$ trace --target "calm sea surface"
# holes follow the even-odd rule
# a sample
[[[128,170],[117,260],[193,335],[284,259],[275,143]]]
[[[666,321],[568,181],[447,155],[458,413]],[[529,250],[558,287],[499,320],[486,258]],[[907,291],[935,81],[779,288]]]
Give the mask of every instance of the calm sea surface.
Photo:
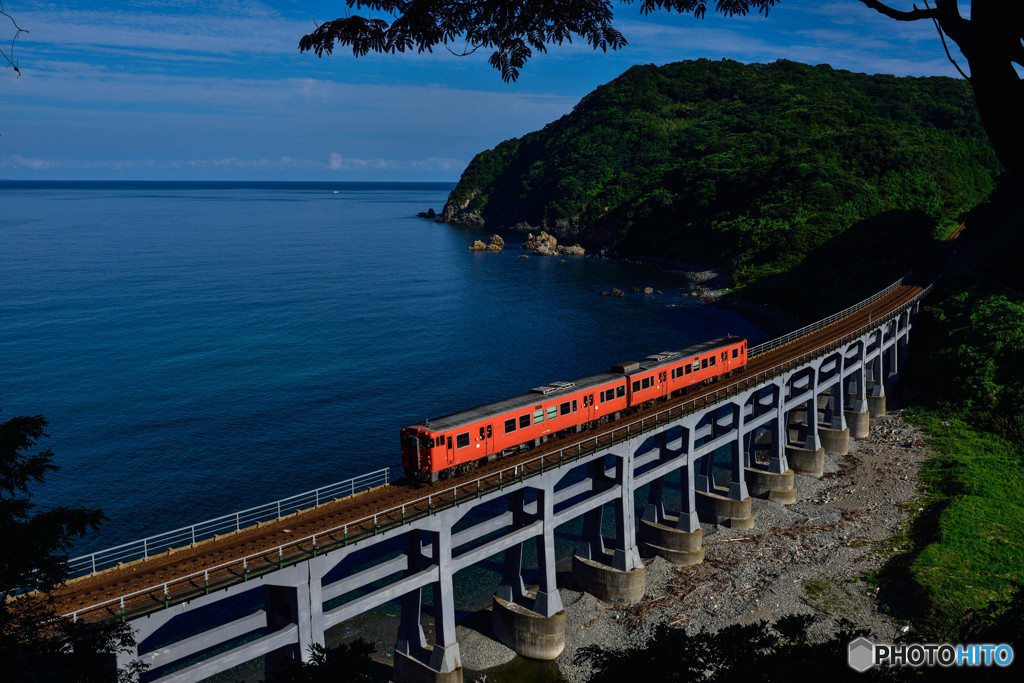
[[[451,184],[382,184],[0,183],[0,417],[42,413],[51,421],[45,446],[53,449],[61,469],[36,496],[37,504],[101,507],[110,519],[77,549],[93,550],[286,496],[399,462],[398,431],[406,424],[516,394],[543,383],[604,371],[609,365],[727,333],[761,335],[738,316],[679,297],[689,286],[677,275],[646,267],[587,257],[521,259],[515,244],[499,255],[465,249],[480,234],[415,218],[416,211],[442,207]],[[665,292],[655,296],[597,297],[598,290],[650,286]]]

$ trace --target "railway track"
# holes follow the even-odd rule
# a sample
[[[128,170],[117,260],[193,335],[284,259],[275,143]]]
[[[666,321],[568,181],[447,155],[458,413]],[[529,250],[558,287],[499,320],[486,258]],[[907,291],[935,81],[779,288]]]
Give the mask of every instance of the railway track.
[[[743,372],[675,399],[661,402],[615,422],[565,438],[552,439],[538,448],[487,464],[471,472],[431,486],[402,481],[272,521],[71,581],[53,594],[58,613],[91,620],[133,618],[278,569],[454,505],[534,475],[647,431],[659,424],[743,390],[808,359],[904,306],[923,291],[924,284],[906,282],[877,300],[825,326],[751,358]]]

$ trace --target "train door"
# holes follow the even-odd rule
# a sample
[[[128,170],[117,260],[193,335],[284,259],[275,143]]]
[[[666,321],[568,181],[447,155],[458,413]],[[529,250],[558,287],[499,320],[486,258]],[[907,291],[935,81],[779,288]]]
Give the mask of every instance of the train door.
[[[475,458],[485,454],[489,455],[494,452],[494,437],[492,424],[489,423],[479,428],[479,442],[483,449],[483,453],[479,452],[475,454]]]
[[[453,441],[453,437],[449,434],[446,438],[446,463],[445,467],[448,467],[454,465],[455,459],[455,453]]]

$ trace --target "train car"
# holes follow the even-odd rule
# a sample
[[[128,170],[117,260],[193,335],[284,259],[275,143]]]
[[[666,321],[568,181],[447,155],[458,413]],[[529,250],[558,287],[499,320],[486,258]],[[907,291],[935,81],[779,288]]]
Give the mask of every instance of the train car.
[[[407,475],[432,481],[468,470],[483,461],[534,445],[550,435],[571,430],[575,431],[585,424],[626,407],[627,403],[625,381],[621,375],[602,373],[570,382],[556,382],[536,388],[525,394],[439,418],[434,418],[402,430],[402,459]]]
[[[743,368],[746,363],[746,339],[726,336],[674,351],[650,355],[640,362],[632,361],[613,366],[610,372],[593,375],[570,382],[556,382],[536,388],[525,394],[406,427],[401,432],[402,461],[407,475],[416,479],[433,481],[466,471],[486,461],[537,445],[550,436],[578,431],[586,426],[605,422],[655,400],[681,394],[692,386],[712,381]]]

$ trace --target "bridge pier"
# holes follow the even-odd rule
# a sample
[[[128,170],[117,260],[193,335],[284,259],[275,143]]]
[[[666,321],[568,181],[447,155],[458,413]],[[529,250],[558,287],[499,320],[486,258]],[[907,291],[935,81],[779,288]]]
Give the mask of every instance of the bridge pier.
[[[850,436],[856,439],[867,438],[869,429],[869,415],[866,397],[866,372],[863,364],[849,377],[846,396],[847,400],[847,407],[843,412],[850,430]]]
[[[679,515],[666,514],[662,500],[664,481],[664,477],[657,479],[651,483],[648,496],[649,501],[639,525],[638,535],[645,552],[663,557],[672,564],[681,566],[699,564],[704,560],[705,552],[702,542],[702,532],[696,511],[693,467],[688,461],[680,470],[682,501]]]
[[[520,655],[531,659],[552,660],[560,656],[565,644],[565,613],[557,587],[554,547],[553,506],[554,490],[538,489],[537,512],[536,518],[544,523],[543,533],[536,538],[539,576],[537,592],[532,597],[526,593],[522,577],[522,542],[506,550],[502,580],[492,600],[492,628],[497,639]],[[521,489],[509,495],[509,507],[513,515],[513,528],[522,528],[527,522],[523,507],[524,493]]]
[[[646,586],[646,568],[641,561],[636,543],[634,503],[634,480],[632,475],[633,443],[631,439],[626,445],[626,454],[614,453],[616,461],[614,486],[618,488],[619,494],[614,500],[616,536],[610,553],[606,547],[602,535],[603,505],[585,513],[583,533],[572,561],[572,571],[574,579],[581,588],[604,602],[627,604],[634,604],[642,599]],[[593,475],[597,469],[603,469],[602,461],[595,461],[596,468],[591,470]]]
[[[868,382],[869,388],[869,392],[867,398],[868,411],[871,418],[883,417],[886,413],[886,399],[885,388],[883,378],[883,362],[882,355],[880,354],[871,362],[871,378]]]
[[[750,496],[764,498],[780,504],[787,505],[796,502],[797,493],[794,477],[794,471],[790,469],[786,455],[786,432],[783,417],[773,419],[768,431],[770,437],[768,462],[767,466],[759,465],[753,457],[749,458],[744,472]]]
[[[264,589],[265,608],[268,633],[294,625],[297,632],[297,641],[268,653],[265,657],[265,671],[268,677],[292,661],[310,662],[313,644],[324,646],[324,617],[322,607],[323,603],[321,581],[323,573],[323,558],[315,558],[268,576]]]
[[[429,531],[432,561],[438,566],[438,581],[433,583],[433,599],[435,642],[432,647],[426,646],[419,623],[421,604],[420,588],[411,591],[403,597],[399,635],[395,651],[393,677],[394,683],[461,683],[463,679],[460,649],[455,636],[455,618],[453,592],[452,544],[451,527],[443,524],[437,531]],[[417,547],[410,556],[407,572],[414,571],[412,567],[414,556],[418,565],[426,560]],[[418,532],[412,532],[405,537],[407,554],[411,549],[411,545],[420,543]]]
[[[823,476],[824,462],[824,452],[819,435],[815,401],[813,397],[805,403],[803,408],[795,408],[789,412],[789,418],[800,420],[797,429],[797,443],[803,445],[793,445],[787,444],[785,449],[787,460],[795,473],[818,477]]]
[[[717,415],[712,415],[712,437],[732,431],[734,437],[729,443],[731,459],[729,490],[717,486],[714,479],[714,452],[706,453],[703,457],[701,472],[695,479],[695,495],[696,509],[701,520],[709,523],[727,524],[732,528],[748,529],[753,527],[754,518],[751,509],[751,501],[745,479],[745,457],[741,448],[743,428],[743,405],[735,403],[730,403],[732,410],[732,424],[730,429],[722,429],[717,420]],[[696,451],[692,448],[695,445],[691,437],[691,453]]]
[[[824,424],[829,426],[819,426],[819,432],[821,443],[825,453],[842,456],[849,452],[849,437],[850,431],[846,423],[844,407],[844,391],[841,378],[829,388],[824,408]]]

